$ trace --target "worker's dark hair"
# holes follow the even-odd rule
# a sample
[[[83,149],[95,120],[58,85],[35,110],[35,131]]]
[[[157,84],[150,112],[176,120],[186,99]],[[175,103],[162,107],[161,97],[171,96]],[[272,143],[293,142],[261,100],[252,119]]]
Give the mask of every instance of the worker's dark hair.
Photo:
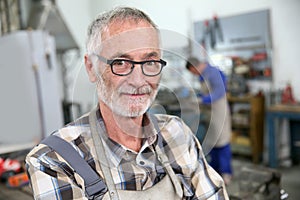
[[[195,57],[189,57],[187,60],[186,65],[186,69],[188,69],[188,70],[192,67],[194,67],[200,64],[201,63],[200,60]]]

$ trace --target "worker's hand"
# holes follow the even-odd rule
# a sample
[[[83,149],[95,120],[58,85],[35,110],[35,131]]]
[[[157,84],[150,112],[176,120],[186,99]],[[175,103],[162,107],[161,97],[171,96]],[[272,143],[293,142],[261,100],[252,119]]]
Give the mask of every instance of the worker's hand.
[[[203,94],[199,92],[198,94],[197,92],[197,97],[200,98],[204,95]]]

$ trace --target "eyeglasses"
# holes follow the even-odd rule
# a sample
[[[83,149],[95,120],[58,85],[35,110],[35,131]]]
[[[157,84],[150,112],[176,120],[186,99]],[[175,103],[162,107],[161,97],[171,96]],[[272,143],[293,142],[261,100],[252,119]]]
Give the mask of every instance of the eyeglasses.
[[[152,60],[140,61],[140,62],[124,59],[116,59],[110,60],[103,57],[95,54],[98,58],[100,60],[105,63],[110,65],[112,73],[116,75],[123,76],[129,75],[133,70],[136,64],[137,64],[141,65],[142,71],[142,72],[145,76],[149,76],[151,77],[159,75],[161,72],[163,67],[166,66],[167,62],[161,59],[159,60]]]

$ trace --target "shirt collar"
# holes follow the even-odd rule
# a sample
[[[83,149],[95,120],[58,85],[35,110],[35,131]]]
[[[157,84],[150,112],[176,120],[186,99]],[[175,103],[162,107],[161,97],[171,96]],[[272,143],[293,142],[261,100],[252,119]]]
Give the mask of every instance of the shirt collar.
[[[124,157],[126,152],[126,151],[130,151],[129,149],[118,143],[114,141],[109,138],[107,132],[103,119],[100,109],[97,109],[96,116],[97,116],[97,120],[99,124],[102,129],[103,130],[101,135],[100,135],[104,142],[104,144],[106,153],[107,154],[105,155],[112,159],[109,159],[113,165],[114,166],[118,166]],[[139,152],[134,152],[137,154],[142,154],[144,150],[148,148],[153,144],[154,144],[157,139],[158,132],[157,131],[157,123],[153,115],[149,114],[150,113],[145,113],[143,116],[143,121],[142,123],[143,127],[143,131],[146,136],[142,142],[142,146]],[[153,151],[152,147],[150,150]]]

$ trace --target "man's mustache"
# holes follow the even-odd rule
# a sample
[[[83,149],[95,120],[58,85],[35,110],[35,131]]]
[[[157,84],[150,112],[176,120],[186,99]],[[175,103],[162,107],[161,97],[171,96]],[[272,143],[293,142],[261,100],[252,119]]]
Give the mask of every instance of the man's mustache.
[[[131,86],[124,86],[119,88],[118,91],[119,93],[134,94],[148,94],[152,93],[153,89],[149,85],[145,85],[145,86],[138,87],[138,88]]]

